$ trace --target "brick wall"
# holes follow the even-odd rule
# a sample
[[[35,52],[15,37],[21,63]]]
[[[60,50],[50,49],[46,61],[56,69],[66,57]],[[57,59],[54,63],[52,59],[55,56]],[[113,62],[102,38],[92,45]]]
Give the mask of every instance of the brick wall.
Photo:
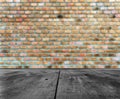
[[[120,0],[0,0],[0,68],[119,68],[120,66]]]

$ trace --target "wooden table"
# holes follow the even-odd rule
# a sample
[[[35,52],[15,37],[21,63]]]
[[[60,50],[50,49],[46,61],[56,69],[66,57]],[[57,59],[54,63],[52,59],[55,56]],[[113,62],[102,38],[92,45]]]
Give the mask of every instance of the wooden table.
[[[120,70],[116,69],[112,70],[114,69],[0,69],[0,99],[120,99]]]

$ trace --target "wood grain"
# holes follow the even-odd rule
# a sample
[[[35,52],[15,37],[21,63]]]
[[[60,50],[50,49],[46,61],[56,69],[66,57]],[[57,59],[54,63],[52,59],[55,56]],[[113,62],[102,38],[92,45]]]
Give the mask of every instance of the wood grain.
[[[0,88],[2,89],[0,92],[0,99],[120,99],[120,70],[118,69],[71,69],[59,69],[61,70],[55,69],[0,69]]]
[[[40,70],[41,69],[35,70],[37,69],[33,70],[35,69],[31,70],[20,70],[14,71],[14,70],[7,72],[9,71],[5,71],[4,75],[3,79],[2,77],[4,83],[3,85],[5,89],[4,94],[3,92],[3,97],[6,99],[54,99],[54,98],[56,87],[58,75],[58,70],[49,70],[45,69],[47,70],[42,69]]]
[[[3,85],[2,84],[2,80],[1,80],[0,81],[0,99],[3,99],[2,94],[2,93],[4,89]],[[0,80],[2,78],[1,77],[2,77],[4,73],[3,70],[0,69]]]
[[[106,70],[86,69],[82,69],[80,70],[62,70],[60,76],[58,87],[57,94],[57,98],[55,99],[120,99],[120,70]],[[117,71],[116,73],[114,72]]]

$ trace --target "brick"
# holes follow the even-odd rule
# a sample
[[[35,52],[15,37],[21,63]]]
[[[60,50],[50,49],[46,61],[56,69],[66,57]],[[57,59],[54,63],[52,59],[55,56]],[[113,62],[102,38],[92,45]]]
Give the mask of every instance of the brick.
[[[14,2],[21,2],[19,1],[23,2],[24,1],[22,0],[14,0]],[[25,3],[26,0],[24,0]]]
[[[6,0],[6,2],[13,2],[13,0]]]
[[[44,6],[46,4],[44,3],[38,3],[39,6]]]

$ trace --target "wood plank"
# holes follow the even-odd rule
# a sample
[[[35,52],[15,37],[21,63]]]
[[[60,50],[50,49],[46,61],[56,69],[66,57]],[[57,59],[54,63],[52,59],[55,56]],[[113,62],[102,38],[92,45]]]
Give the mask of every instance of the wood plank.
[[[54,99],[56,87],[57,81],[59,70],[43,69],[21,69],[23,70],[18,69],[8,70],[10,69],[6,70],[8,69],[4,70],[4,74],[0,79],[0,81],[1,79],[3,83],[2,86],[3,86],[5,90],[2,93],[2,97],[5,99]]]
[[[117,70],[117,72],[115,73],[116,70],[107,70],[91,69],[79,69],[77,70],[62,70],[60,74],[59,85],[58,83],[57,98],[55,99],[120,99],[120,70]]]
[[[2,81],[0,80],[0,99],[3,99],[2,94],[2,93],[4,89],[4,87],[2,85]],[[2,77],[4,73],[3,70],[0,69],[0,78]]]

